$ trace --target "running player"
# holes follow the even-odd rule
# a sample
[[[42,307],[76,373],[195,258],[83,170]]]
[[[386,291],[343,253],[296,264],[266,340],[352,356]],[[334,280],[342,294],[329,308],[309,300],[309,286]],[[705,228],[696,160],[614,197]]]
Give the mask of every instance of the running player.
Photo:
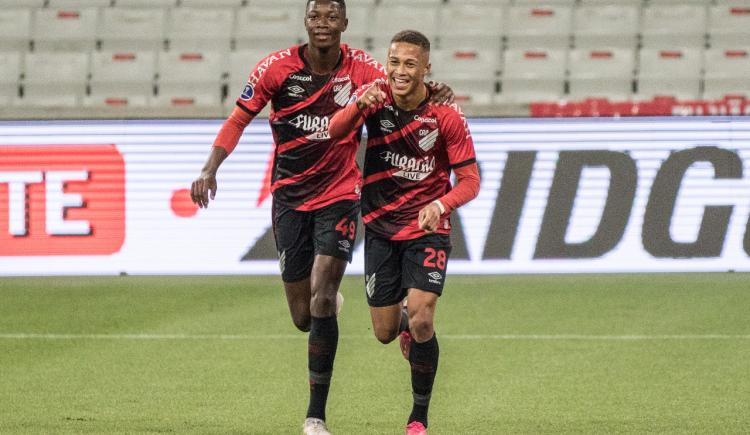
[[[336,141],[330,140],[327,131],[330,117],[347,103],[355,89],[385,75],[385,68],[363,51],[340,43],[340,39],[348,24],[345,0],[308,0],[305,19],[309,43],[272,53],[257,64],[233,112],[221,129],[200,175],[192,184],[192,200],[204,209],[215,196],[217,188],[216,174],[221,164],[236,146],[245,128],[270,101],[272,108],[270,121],[275,143],[275,151],[271,190],[273,194],[272,212],[274,233],[286,295],[293,323],[300,331],[309,331],[308,354],[310,401],[303,429],[305,434],[327,434],[325,410],[338,340],[337,308],[339,285],[347,264],[351,259],[359,211],[361,174],[354,159],[361,135],[354,130]],[[443,85],[437,85],[437,101],[452,100],[452,92]]]
[[[366,290],[375,336],[383,343],[390,343],[401,333],[405,342],[402,348],[411,365],[413,408],[407,421],[406,434],[427,434],[427,414],[437,368],[439,351],[433,321],[438,298],[442,293],[450,250],[450,213],[478,195],[480,181],[473,143],[466,121],[457,105],[435,105],[430,100],[431,93],[423,79],[430,69],[429,57],[430,41],[417,31],[403,31],[394,36],[388,53],[386,81],[381,79],[359,90],[351,104],[333,116],[329,130],[332,139],[345,137],[365,125],[368,132],[362,196],[362,214],[365,225],[365,270]],[[401,302],[408,295],[408,322],[403,314]],[[453,189],[450,182],[451,169],[456,172],[458,184]]]

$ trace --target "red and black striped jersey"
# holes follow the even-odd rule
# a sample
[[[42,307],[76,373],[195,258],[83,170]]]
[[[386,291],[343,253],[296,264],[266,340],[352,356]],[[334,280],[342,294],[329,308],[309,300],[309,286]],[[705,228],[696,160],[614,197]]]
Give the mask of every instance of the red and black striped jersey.
[[[429,97],[414,111],[404,111],[396,106],[390,88],[386,82],[382,80],[377,82],[386,95],[386,102],[378,109],[365,112],[365,124],[368,134],[364,173],[364,184],[362,194],[362,211],[363,221],[369,231],[392,240],[411,240],[426,235],[425,231],[419,228],[418,221],[419,210],[451,191],[450,170],[476,163],[473,141],[464,115],[456,104],[443,105],[430,102]],[[446,215],[435,233],[450,234],[450,220]],[[358,91],[358,95],[364,93],[369,85]]]
[[[366,52],[342,44],[340,62],[331,74],[322,76],[313,73],[304,56],[307,45],[296,46],[273,53],[257,63],[236,105],[254,117],[270,102],[272,106],[269,120],[275,144],[271,189],[275,200],[288,207],[303,211],[314,210],[341,200],[359,199],[361,186],[361,174],[355,160],[361,130],[352,132],[340,141],[333,142],[327,132],[331,116],[347,104],[355,90],[367,83],[385,76],[385,69]]]

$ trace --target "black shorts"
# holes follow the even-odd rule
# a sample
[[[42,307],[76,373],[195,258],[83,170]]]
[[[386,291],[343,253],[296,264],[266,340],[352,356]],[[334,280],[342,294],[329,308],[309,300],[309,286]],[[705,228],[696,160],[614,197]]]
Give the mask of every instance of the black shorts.
[[[384,307],[400,303],[406,297],[409,287],[434,293],[440,296],[443,290],[451,247],[449,236],[436,234],[428,235],[414,240],[394,241],[375,235],[365,231],[365,281],[368,304],[372,307]]]
[[[351,263],[356,235],[357,222],[360,210],[358,201],[347,200],[334,203],[320,209],[306,212],[294,210],[274,202],[273,207],[273,227],[283,282],[296,282],[310,277],[315,255],[333,256]]]

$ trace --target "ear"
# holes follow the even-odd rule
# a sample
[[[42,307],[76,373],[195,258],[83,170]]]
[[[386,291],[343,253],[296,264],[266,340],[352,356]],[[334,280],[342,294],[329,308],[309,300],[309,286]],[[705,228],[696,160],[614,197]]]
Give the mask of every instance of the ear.
[[[342,30],[342,33],[346,31],[348,27],[348,22],[349,22],[348,18],[345,18],[344,23]]]
[[[428,62],[425,68],[425,76],[427,76],[431,74],[431,63]]]

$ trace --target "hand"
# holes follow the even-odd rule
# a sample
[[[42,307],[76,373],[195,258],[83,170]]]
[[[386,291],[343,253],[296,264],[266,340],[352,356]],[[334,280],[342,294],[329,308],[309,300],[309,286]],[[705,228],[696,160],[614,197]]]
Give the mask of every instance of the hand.
[[[428,233],[433,233],[437,228],[439,224],[441,216],[441,212],[440,208],[437,204],[433,202],[419,211],[418,221],[419,227]]]
[[[209,203],[209,194],[210,196],[210,200],[214,200],[217,189],[217,185],[215,173],[205,171],[192,183],[191,192],[191,200],[201,208],[207,208]]]
[[[444,83],[441,82],[429,81],[428,86],[432,92],[431,101],[440,104],[453,104],[455,95],[451,88]]]
[[[366,109],[375,109],[385,102],[386,95],[379,87],[378,83],[375,83],[369,87],[364,94],[357,99],[356,103],[359,110],[362,111]]]

